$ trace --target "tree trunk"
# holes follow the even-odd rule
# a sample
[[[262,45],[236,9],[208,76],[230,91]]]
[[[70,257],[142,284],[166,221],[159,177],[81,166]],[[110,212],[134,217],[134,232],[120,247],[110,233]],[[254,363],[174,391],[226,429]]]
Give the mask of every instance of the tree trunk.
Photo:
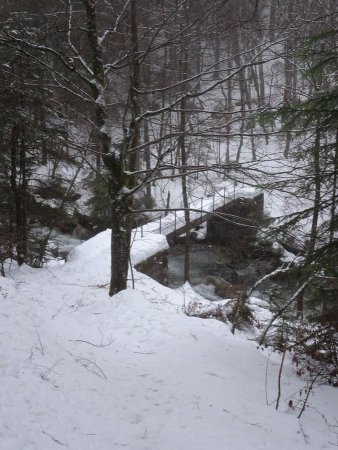
[[[320,130],[318,127],[316,130],[315,141],[313,151],[313,164],[315,192],[313,210],[312,222],[311,226],[310,239],[307,251],[307,255],[305,261],[306,266],[310,264],[312,260],[312,255],[315,249],[316,242],[317,240],[318,222],[320,210],[321,196],[321,182],[320,159]],[[303,316],[304,308],[304,294],[302,291],[297,298],[297,315],[301,317]],[[301,284],[304,280],[304,276],[301,280]]]
[[[130,250],[130,239],[131,235],[130,216],[128,207],[124,203],[112,200],[112,208],[113,212],[111,221],[112,227],[111,252],[111,276],[109,292],[109,296],[112,296],[121,291],[127,288],[127,281]]]
[[[108,171],[109,176],[108,189],[111,205],[111,274],[109,294],[111,296],[119,292],[127,287],[128,268],[130,253],[130,238],[131,234],[130,219],[130,213],[131,197],[127,192],[129,178],[125,173],[124,159],[130,138],[125,142],[118,155],[111,151],[112,144],[110,135],[107,128],[107,117],[105,99],[105,76],[102,51],[98,36],[96,21],[96,7],[94,2],[87,0],[83,0],[86,8],[87,24],[88,31],[87,32],[91,52],[93,77],[96,82],[91,84],[92,91],[93,91],[95,114],[97,153],[103,161]]]
[[[11,170],[10,183],[14,199],[14,203],[15,237],[15,242],[17,254],[17,261],[20,266],[26,261],[27,255],[27,224],[26,201],[27,190],[26,167],[26,151],[24,145],[21,125],[15,124],[12,130],[10,145],[11,155]],[[17,172],[17,167],[19,164],[19,175]],[[20,181],[18,185],[18,177]]]
[[[111,179],[110,180],[110,193],[112,201],[112,229],[111,252],[111,261],[112,269],[109,295],[112,296],[127,287],[128,269],[130,255],[131,233],[131,218],[132,196],[129,192],[135,185],[136,182],[135,177],[132,173],[138,169],[138,153],[137,148],[140,142],[140,126],[137,119],[140,114],[139,85],[140,65],[139,61],[137,11],[137,4],[136,0],[131,0],[130,5],[130,22],[131,28],[132,58],[129,68],[130,72],[130,95],[131,117],[128,131],[124,141],[121,154],[118,159],[113,155],[107,156],[105,159],[110,168]],[[131,174],[127,176],[124,168],[126,157],[128,164],[128,170]]]
[[[317,236],[318,220],[320,211],[321,195],[321,181],[320,158],[320,131],[317,127],[316,132],[315,141],[313,153],[314,165],[314,177],[315,193],[313,211],[312,223],[311,227],[310,240],[308,250],[308,256],[311,257],[311,255],[315,249],[315,245],[317,240]]]
[[[137,119],[140,115],[140,101],[138,92],[140,87],[139,76],[140,78],[140,69],[138,39],[137,8],[137,0],[130,0],[130,16],[131,32],[132,54],[132,60],[130,66],[130,92],[131,114],[131,121],[129,127],[129,131],[130,141],[128,138],[128,146],[125,150],[129,151],[129,165],[128,170],[132,172],[138,170],[138,151],[136,149],[140,142],[140,127]]]
[[[180,152],[182,170],[181,168],[182,178],[182,191],[184,211],[186,225],[190,224],[189,206],[187,184],[187,176],[186,174],[187,170],[188,158],[186,146],[186,126],[187,122],[186,111],[187,104],[186,103],[186,98],[183,96],[180,103],[180,120],[179,127],[180,135],[178,145]],[[189,281],[190,275],[190,258],[191,244],[189,230],[189,226],[185,238],[185,249],[184,272],[184,281]],[[184,41],[181,46],[181,52],[180,69],[182,80],[186,80],[188,73],[188,44]],[[188,17],[187,10],[185,18],[187,26]],[[186,88],[187,83],[183,81],[183,84]]]
[[[145,148],[144,152],[144,156],[145,166],[147,171],[150,171],[151,167],[151,160],[150,147],[148,144]],[[148,121],[144,120],[143,128],[144,132],[144,143],[146,144],[148,143],[150,139],[149,134],[149,128]],[[146,187],[146,195],[150,200],[151,196],[151,184],[147,182]]]
[[[182,99],[181,104],[181,110],[180,133],[181,131],[180,142],[181,159],[182,169],[182,191],[183,201],[185,220],[186,225],[190,224],[189,204],[188,200],[187,183],[186,169],[187,165],[187,156],[185,138],[185,127],[186,123],[185,106],[185,99]],[[185,238],[185,249],[184,272],[184,281],[189,281],[190,273],[190,257],[191,243],[190,239],[189,230],[187,230]]]

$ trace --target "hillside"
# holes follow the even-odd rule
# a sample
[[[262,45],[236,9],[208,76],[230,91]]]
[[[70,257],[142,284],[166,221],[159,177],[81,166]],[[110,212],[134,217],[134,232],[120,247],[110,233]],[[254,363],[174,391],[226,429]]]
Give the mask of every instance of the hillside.
[[[197,450],[292,449],[303,450],[334,449],[338,444],[338,394],[336,389],[326,386],[315,386],[308,399],[306,408],[300,419],[297,418],[305,398],[306,380],[298,378],[288,356],[281,378],[281,397],[279,409],[275,409],[281,354],[259,349],[243,332],[232,335],[226,323],[189,317],[184,312],[189,303],[199,299],[188,285],[176,290],[165,288],[143,274],[135,272],[135,289],[129,288],[109,299],[105,285],[109,282],[109,230],[76,248],[65,265],[33,269],[25,265],[19,268],[12,266],[6,278],[0,278],[0,289],[2,304],[0,315],[1,375],[0,408],[0,450],[51,450],[65,447],[74,450],[109,450],[113,449],[150,450]],[[163,236],[149,234],[134,242],[132,255],[134,263],[167,245]],[[257,315],[265,311],[256,307]]]

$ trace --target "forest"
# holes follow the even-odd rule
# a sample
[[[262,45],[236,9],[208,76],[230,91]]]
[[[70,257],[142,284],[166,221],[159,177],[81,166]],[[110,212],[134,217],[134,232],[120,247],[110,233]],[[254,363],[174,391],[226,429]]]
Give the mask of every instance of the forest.
[[[288,266],[288,276],[293,277],[295,289],[274,314],[274,320],[288,312],[284,332],[275,339],[278,348],[299,348],[298,361],[302,364],[304,352],[327,365],[320,370],[328,382],[335,385],[338,378],[337,330],[338,324],[338,220],[337,212],[338,124],[338,13],[336,0],[54,0],[2,0],[0,8],[0,130],[1,141],[0,164],[0,269],[3,277],[9,260],[38,269],[51,258],[51,236],[55,227],[69,232],[87,220],[99,231],[111,228],[111,263],[109,295],[113,296],[127,287],[132,229],[153,217],[149,214],[179,208],[184,212],[186,224],[190,221],[190,205],[197,189],[207,195],[216,190],[219,180],[261,189],[268,197],[271,193],[284,201],[276,217],[265,217],[262,225],[262,245],[279,244],[294,255],[296,261]],[[181,188],[180,198],[175,200],[169,188],[170,182]]]

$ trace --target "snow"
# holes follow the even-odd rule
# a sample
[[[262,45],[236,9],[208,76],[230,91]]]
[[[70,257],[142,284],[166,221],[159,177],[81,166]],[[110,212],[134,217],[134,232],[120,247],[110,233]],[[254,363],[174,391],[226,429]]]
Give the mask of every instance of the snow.
[[[328,449],[337,447],[337,390],[327,386],[316,386],[308,401],[308,406],[301,418],[296,418],[304,401],[306,381],[296,377],[290,357],[286,358],[282,374],[280,407],[276,412],[277,382],[281,355],[257,348],[257,344],[244,333],[231,334],[229,325],[218,321],[189,317],[183,312],[200,297],[187,285],[172,291],[135,270],[135,289],[128,288],[112,298],[108,298],[106,286],[109,280],[110,250],[110,231],[105,231],[74,249],[65,265],[38,269],[12,266],[7,278],[0,278],[0,341],[2,357],[0,361],[1,386],[0,395],[0,450],[51,450],[66,447],[73,450],[110,450],[114,449],[149,450],[192,450],[295,449]],[[136,234],[132,250],[133,265],[167,246],[164,236],[146,233],[142,238]],[[252,303],[258,311],[265,304],[254,298]],[[292,398],[294,409],[287,405]]]

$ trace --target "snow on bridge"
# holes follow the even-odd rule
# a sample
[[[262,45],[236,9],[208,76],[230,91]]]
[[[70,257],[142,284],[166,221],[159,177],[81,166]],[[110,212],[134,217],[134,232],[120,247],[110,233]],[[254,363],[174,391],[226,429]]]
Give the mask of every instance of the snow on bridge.
[[[255,188],[242,187],[235,190],[231,193],[224,187],[222,190],[216,191],[211,195],[206,197],[202,197],[189,204],[189,210],[190,222],[186,224],[184,214],[185,212],[183,208],[171,208],[165,215],[163,211],[163,214],[155,220],[146,224],[133,229],[133,240],[143,238],[147,233],[160,234],[166,236],[169,242],[187,231],[192,229],[216,215],[224,213],[234,205],[239,199],[245,199],[258,200],[262,195],[262,191]]]

